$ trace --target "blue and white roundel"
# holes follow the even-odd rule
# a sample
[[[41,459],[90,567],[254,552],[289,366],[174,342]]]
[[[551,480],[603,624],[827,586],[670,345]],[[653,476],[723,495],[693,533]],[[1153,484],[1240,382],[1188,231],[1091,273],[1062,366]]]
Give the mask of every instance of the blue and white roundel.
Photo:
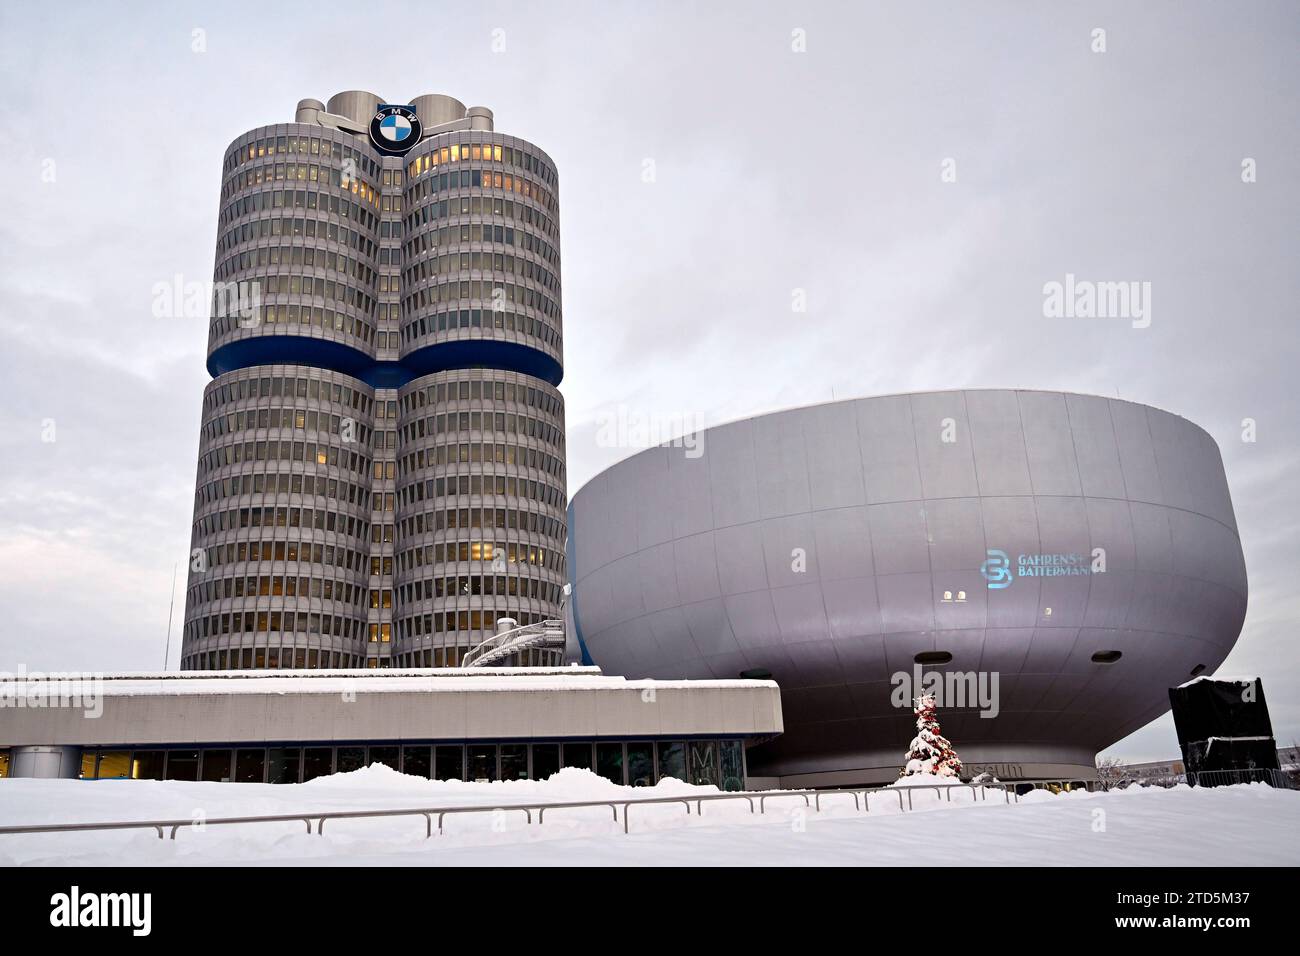
[[[394,143],[400,143],[408,138],[412,132],[411,124],[407,118],[397,113],[384,117],[380,124],[380,133],[387,140]]]
[[[409,105],[396,105],[380,104],[378,110],[372,117],[368,128],[370,144],[381,154],[391,156],[402,156],[419,143],[422,135],[422,125],[413,107]]]

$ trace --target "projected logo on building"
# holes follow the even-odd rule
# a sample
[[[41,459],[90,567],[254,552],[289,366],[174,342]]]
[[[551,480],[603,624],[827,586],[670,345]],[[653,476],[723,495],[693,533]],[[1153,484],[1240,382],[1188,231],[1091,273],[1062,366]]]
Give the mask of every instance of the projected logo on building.
[[[1008,587],[1012,582],[1009,557],[1005,552],[995,549],[990,549],[986,552],[988,556],[981,566],[981,573],[988,583],[988,589],[1000,589]]]
[[[403,155],[419,142],[421,134],[421,124],[412,106],[394,105],[381,105],[378,111],[371,120],[369,131],[370,140],[375,149],[386,155]]]
[[[989,589],[1003,589],[1010,586],[1017,577],[1045,577],[1087,575],[1093,572],[1104,570],[1104,558],[1099,555],[1100,549],[1095,550],[1091,565],[1087,556],[1076,552],[1023,554],[1018,555],[1014,568],[1007,553],[998,549],[987,549],[987,558],[979,567]]]

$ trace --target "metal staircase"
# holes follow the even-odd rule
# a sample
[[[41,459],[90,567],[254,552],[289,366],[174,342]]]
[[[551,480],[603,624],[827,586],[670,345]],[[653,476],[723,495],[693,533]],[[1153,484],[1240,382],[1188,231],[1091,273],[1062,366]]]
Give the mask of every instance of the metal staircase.
[[[461,661],[461,667],[482,667],[491,666],[521,652],[537,648],[563,650],[566,643],[563,620],[549,619],[533,624],[515,627],[510,627],[514,622],[510,619],[504,619],[497,625],[506,624],[506,628],[472,648]]]

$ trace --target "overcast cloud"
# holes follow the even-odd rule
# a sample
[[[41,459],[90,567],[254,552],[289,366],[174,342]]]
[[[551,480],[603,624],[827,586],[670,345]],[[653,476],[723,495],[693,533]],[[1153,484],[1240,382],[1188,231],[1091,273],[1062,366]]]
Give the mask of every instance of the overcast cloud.
[[[1220,672],[1262,675],[1279,744],[1300,739],[1300,505],[1300,402],[1297,398],[1299,6],[1294,3],[997,4],[993,3],[370,3],[58,4],[0,10],[0,149],[8,160],[0,226],[0,669],[153,669],[162,667],[173,566],[187,558],[206,340],[205,317],[155,318],[150,307],[157,282],[210,280],[223,150],[246,129],[291,120],[298,99],[368,88],[397,103],[431,91],[495,110],[497,129],[535,141],[559,164],[570,492],[631,450],[596,446],[597,421],[613,410],[714,423],[793,405],[897,391],[975,386],[1035,387],[1115,395],[1167,409],[1204,426],[1221,445],[1245,549],[1251,594],[1244,634]],[[1151,324],[1043,317],[1043,284],[1066,277],[1151,282]],[[1166,716],[1112,750],[1136,759],[1174,756],[1178,747]],[[183,599],[178,592],[170,666],[176,666]],[[1242,442],[1242,419],[1257,421],[1257,442]],[[1093,29],[1105,29],[1106,52],[1093,52]],[[792,50],[793,30],[806,30],[806,52]],[[1242,182],[1245,159],[1254,159],[1258,181]],[[807,295],[807,312],[791,311],[796,289]],[[940,177],[951,158],[957,182]]]

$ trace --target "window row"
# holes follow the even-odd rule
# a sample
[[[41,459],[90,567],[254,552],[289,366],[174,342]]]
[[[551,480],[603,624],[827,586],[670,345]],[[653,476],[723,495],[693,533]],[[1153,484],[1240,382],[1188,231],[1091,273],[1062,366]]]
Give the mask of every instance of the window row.
[[[205,396],[204,405],[208,410],[237,401],[254,398],[298,397],[331,402],[357,411],[364,415],[372,415],[374,402],[373,396],[349,385],[331,380],[299,376],[240,376],[215,387],[210,387]]]
[[[453,169],[449,172],[437,173],[412,184],[406,192],[411,206],[426,196],[434,195],[449,189],[498,189],[529,199],[551,213],[555,213],[555,194],[531,178],[502,172],[496,169]],[[423,177],[425,169],[419,172]],[[430,164],[429,169],[433,170],[434,166]]]
[[[454,251],[426,257],[417,261],[403,272],[404,281],[409,284],[435,279],[440,276],[453,276],[468,272],[493,272],[505,275],[516,275],[559,294],[559,279],[558,275],[525,257],[488,250],[477,251]],[[380,291],[401,292],[402,281],[394,275],[389,283],[381,280]]]
[[[227,181],[225,195],[245,189],[270,183],[289,183],[329,185],[353,196],[374,208],[381,208],[379,191],[369,183],[354,175],[346,175],[342,169],[323,167],[318,164],[300,163],[265,163],[248,169]],[[400,212],[400,197],[392,197],[398,199]]]
[[[427,642],[436,635],[466,635],[460,639],[446,636],[439,639],[448,643],[454,642],[471,647],[487,639],[495,630],[496,621],[501,618],[509,618],[523,626],[554,618],[559,612],[558,602],[552,612],[546,615],[514,610],[507,605],[488,610],[452,610],[438,611],[401,618],[395,621],[398,642],[417,641]]]
[[[252,199],[249,208],[253,211],[284,209],[317,210],[357,224],[373,235],[379,233],[380,216],[363,203],[351,200],[347,195],[332,194],[303,189],[261,189],[240,199]],[[218,227],[220,232],[234,217],[238,202],[232,202],[220,213]]]
[[[554,172],[552,167],[538,156],[516,147],[495,143],[456,142],[437,147],[414,157],[407,163],[406,172],[409,178],[418,176],[451,162],[480,160],[518,166],[550,183],[554,183]]]
[[[289,304],[262,304],[258,311],[258,323],[264,323],[268,326],[279,325],[295,325],[301,328],[315,328],[325,331],[340,332],[369,345],[375,345],[378,337],[385,335],[377,332],[375,326],[356,316],[326,307],[293,303]],[[234,317],[223,315],[214,319],[210,328],[215,339],[242,328],[255,327]],[[397,333],[392,333],[390,337],[396,342]]]
[[[190,640],[234,634],[271,633],[291,633],[333,636],[361,642],[365,633],[365,620],[358,618],[305,611],[258,611],[248,610],[201,616],[187,623]]]
[[[253,284],[261,302],[259,315],[252,322],[237,310],[226,308],[223,302],[216,298],[220,292],[214,292],[214,318],[225,320],[219,324],[215,321],[211,324],[222,331],[232,331],[237,327],[242,328],[255,327],[258,320],[271,324],[278,320],[287,322],[287,312],[276,312],[276,304],[265,303],[266,297],[277,295],[298,295],[316,298],[352,307],[362,315],[373,315],[378,301],[371,292],[346,282],[319,276],[285,272],[245,276],[239,281]],[[364,339],[369,337],[354,329],[344,329]],[[230,276],[222,276],[217,281],[226,282]],[[255,265],[254,269],[271,268]]]
[[[293,441],[287,439],[238,443],[234,443],[211,449],[199,456],[200,472],[212,471],[216,468],[248,462],[263,462],[278,461],[303,462],[323,466],[337,467],[362,475],[366,474],[371,466],[369,458],[355,451],[322,442]]]
[[[209,439],[255,429],[278,429],[320,432],[332,435],[342,435],[345,429],[359,441],[365,442],[368,429],[354,418],[308,408],[282,407],[255,408],[215,415],[202,426],[202,437]]]
[[[367,589],[348,581],[305,576],[276,574],[266,575],[227,577],[201,582],[189,589],[189,597],[196,602],[211,602],[226,599],[269,597],[286,597],[315,599],[363,608]]]
[[[379,251],[378,245],[364,234],[324,218],[296,217],[292,218],[265,218],[242,223],[223,233],[218,239],[217,250],[219,254],[256,241],[284,237],[325,240],[353,249],[363,256],[374,261]]]
[[[278,647],[237,648],[195,653],[182,658],[181,670],[227,670],[280,668],[282,656],[284,661],[283,666],[298,669],[341,669],[365,667],[365,656],[358,654],[313,648],[287,646],[282,649]]]
[[[513,413],[488,411],[462,411],[423,417],[408,421],[398,429],[403,443],[413,443],[423,438],[466,432],[489,432],[533,438],[556,447],[563,447],[564,435],[561,430],[547,421]]]
[[[351,571],[359,574],[364,573],[365,561],[369,553],[345,547],[313,542],[303,542],[292,540],[233,541],[204,548],[207,569],[214,569],[233,564],[243,564],[262,561],[299,561]]]
[[[369,506],[370,490],[350,482],[296,473],[259,473],[233,476],[199,484],[196,491],[196,507],[228,498],[249,495],[312,495],[352,504],[363,510]]]
[[[243,508],[218,511],[196,518],[193,528],[197,537],[208,537],[220,532],[256,528],[299,528],[335,533],[364,540],[368,533],[369,523],[363,518],[328,509],[300,507],[269,506],[267,507]]]
[[[309,245],[265,245],[252,248],[242,247],[220,262],[214,271],[214,276],[219,282],[251,270],[271,269],[274,276],[290,276],[290,285],[273,289],[264,280],[259,286],[259,291],[266,293],[280,292],[301,293],[305,290],[303,279],[293,283],[294,274],[288,270],[292,267],[329,270],[345,278],[354,279],[364,287],[373,290],[379,285],[380,274],[360,260],[351,258],[342,253]],[[314,282],[307,292],[315,287]]]
[[[562,596],[562,586],[538,579],[501,575],[460,575],[425,579],[401,584],[396,588],[400,600],[407,604],[428,600],[480,596],[526,597],[558,605]],[[372,591],[372,609],[382,605],[374,603],[376,592]],[[391,607],[390,603],[385,603],[381,607]]]
[[[423,228],[440,220],[475,215],[476,205],[480,215],[500,215],[531,227],[553,241],[558,241],[558,224],[553,215],[529,204],[504,197],[485,194],[471,195],[467,193],[422,201],[427,194],[416,195],[408,204],[408,214],[400,221],[405,235],[412,237],[413,249],[418,250],[428,248],[415,242],[416,238],[427,230]],[[461,187],[466,188],[472,184],[462,180]]]
[[[447,279],[449,280],[424,286],[403,297],[402,304],[407,315],[420,311],[427,312],[440,303],[464,303],[468,308],[476,300],[480,308],[501,308],[505,302],[533,309],[548,317],[558,320],[562,314],[557,302],[541,291],[512,283],[480,279],[466,280]]]
[[[559,268],[559,252],[556,247],[528,229],[505,226],[496,223],[472,221],[451,224],[438,228],[422,229],[412,234],[404,247],[407,261],[415,261],[422,255],[455,243],[488,242],[519,246]],[[469,211],[477,204],[466,196],[462,209],[453,203],[449,215],[457,217],[469,217],[475,214]],[[431,222],[448,216],[445,210],[442,216],[430,213]],[[446,204],[439,204],[440,209]]]
[[[562,575],[564,571],[564,559],[561,551],[523,543],[464,540],[431,544],[402,551],[397,556],[397,568],[404,573],[413,569],[447,563],[492,562],[494,571],[517,563],[544,567]],[[385,573],[389,573],[390,558],[384,558]]]
[[[405,536],[454,529],[495,529],[524,531],[562,540],[565,534],[565,523],[555,518],[535,512],[510,509],[478,508],[469,508],[434,510],[404,517],[396,523]]]
[[[224,172],[260,158],[278,156],[304,157],[309,156],[327,158],[340,167],[348,161],[366,173],[373,180],[378,181],[382,167],[373,157],[369,150],[363,151],[347,142],[335,141],[328,137],[294,135],[262,136],[234,149],[227,155],[224,165]],[[346,134],[339,133],[340,137],[351,140]],[[400,177],[402,172],[398,169],[393,175]]]
[[[540,319],[505,310],[487,309],[464,309],[440,312],[433,316],[419,317],[402,326],[401,333],[402,341],[409,345],[426,336],[459,329],[475,329],[484,328],[523,333],[540,339],[559,351],[562,347],[562,337],[554,327]]]
[[[568,506],[563,490],[544,482],[504,475],[454,475],[432,479],[419,479],[414,483],[406,486],[399,491],[399,499],[404,506],[411,503],[438,498],[464,496],[489,496],[496,495],[530,499],[563,510]]]
[[[81,779],[129,779],[294,784],[337,773],[349,773],[377,763],[413,777],[443,781],[490,782],[500,780],[543,780],[566,768],[589,770],[619,786],[649,787],[666,778],[703,786],[713,786],[727,792],[745,789],[744,745],[740,739],[642,740],[623,741],[602,739],[580,741],[432,743],[399,742],[350,746],[315,745],[115,750],[86,750],[82,756]],[[195,669],[217,669],[202,666],[210,661],[197,658]]]
[[[533,448],[513,445],[488,443],[440,444],[430,449],[421,449],[398,458],[401,474],[410,474],[419,469],[436,465],[460,463],[493,463],[516,464],[540,470],[563,480],[563,460]]]
[[[442,382],[407,391],[400,399],[404,413],[431,404],[442,404],[448,402],[490,400],[526,405],[536,408],[562,422],[563,418],[563,404],[557,393],[540,388],[510,381],[481,380],[477,379]]]

